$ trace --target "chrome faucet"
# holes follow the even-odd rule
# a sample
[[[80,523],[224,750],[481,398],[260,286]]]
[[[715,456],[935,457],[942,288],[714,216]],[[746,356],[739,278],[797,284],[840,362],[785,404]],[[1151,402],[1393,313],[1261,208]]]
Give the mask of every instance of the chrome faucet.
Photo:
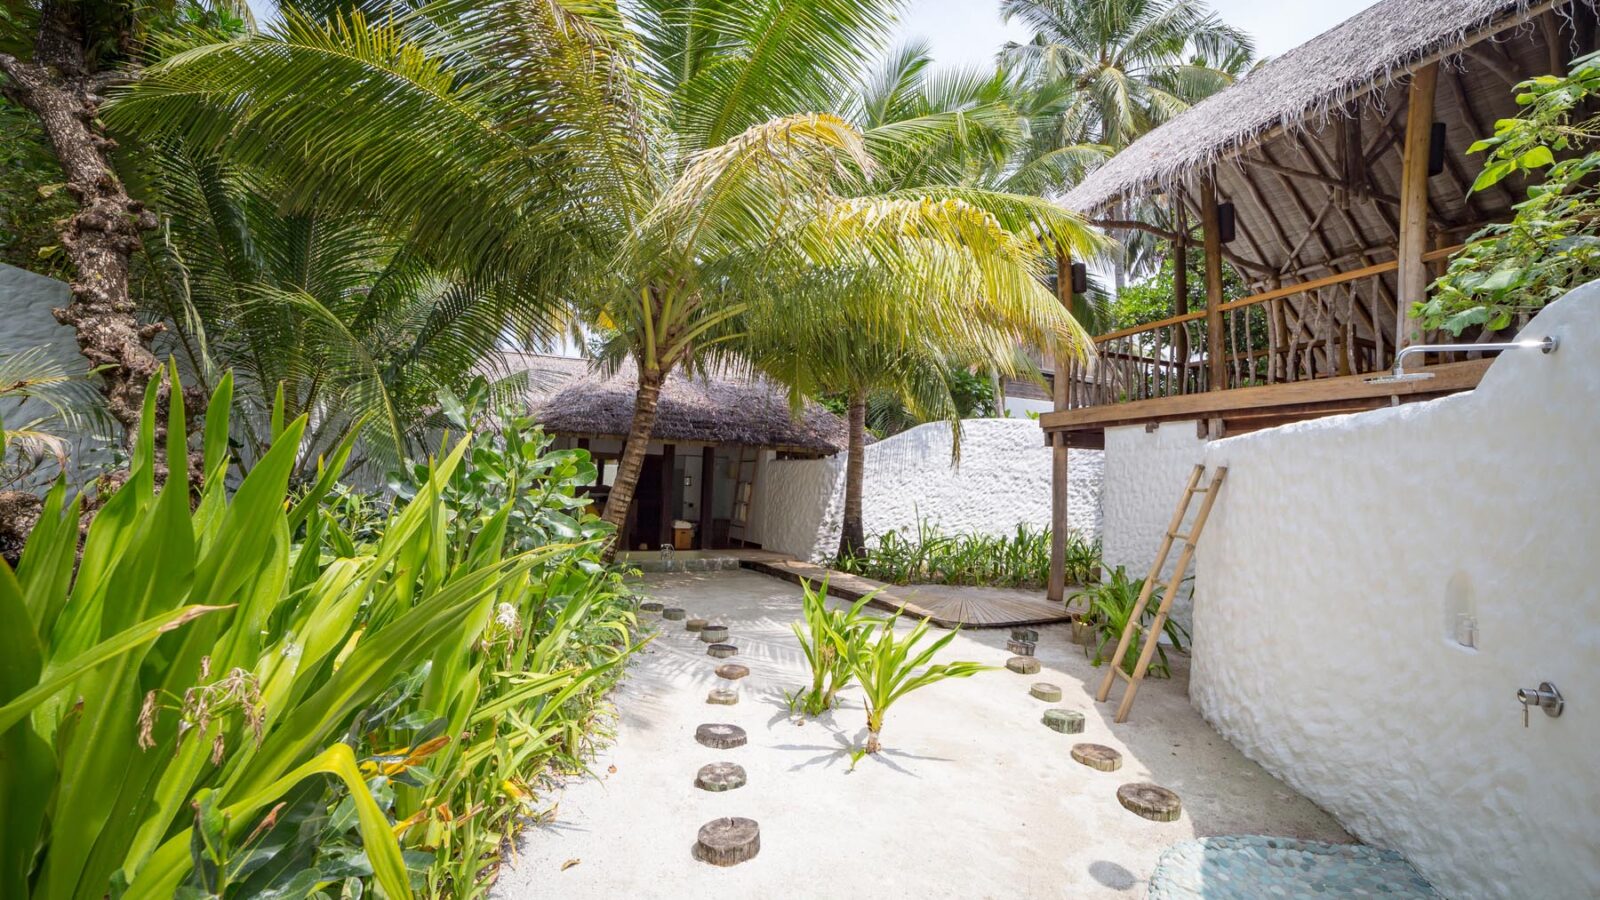
[[[1530,689],[1526,688],[1517,690],[1517,700],[1522,706],[1524,717],[1524,728],[1528,727],[1530,707],[1540,707],[1550,718],[1559,717],[1564,709],[1564,699],[1558,689],[1550,682],[1541,682],[1538,688]]]

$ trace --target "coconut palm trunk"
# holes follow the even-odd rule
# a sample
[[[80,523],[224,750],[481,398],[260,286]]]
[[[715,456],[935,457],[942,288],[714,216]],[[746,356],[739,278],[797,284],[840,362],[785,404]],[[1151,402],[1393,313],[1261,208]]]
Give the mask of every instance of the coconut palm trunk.
[[[864,460],[866,405],[865,390],[857,388],[850,394],[848,409],[848,440],[846,472],[844,514],[838,553],[840,557],[859,556],[865,551],[863,515]]]
[[[86,50],[88,42],[115,37],[85,32],[91,27],[80,19],[74,4],[53,2],[42,4],[31,60],[0,52],[0,92],[36,115],[66,178],[65,187],[78,206],[61,231],[61,243],[76,270],[69,304],[53,313],[62,324],[74,327],[81,352],[98,371],[108,411],[123,427],[124,444],[130,448],[136,435],[145,386],[160,366],[147,344],[161,326],[138,324],[129,290],[130,258],[141,246],[141,233],[156,227],[156,217],[127,193],[109,158],[115,146],[98,121],[101,98],[111,73],[97,71]]]
[[[640,367],[633,416],[616,477],[607,498],[604,519],[617,529],[616,537],[605,553],[606,561],[614,558],[632,503],[658,413],[661,389],[664,379],[663,373],[656,369],[647,369]]]

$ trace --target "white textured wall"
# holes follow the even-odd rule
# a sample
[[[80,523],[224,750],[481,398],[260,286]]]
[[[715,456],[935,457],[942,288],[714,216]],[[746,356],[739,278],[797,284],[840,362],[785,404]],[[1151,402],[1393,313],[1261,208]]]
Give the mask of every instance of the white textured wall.
[[[1150,432],[1142,425],[1106,429],[1105,436],[1105,461],[1101,503],[1103,514],[1103,558],[1107,571],[1121,564],[1133,578],[1146,578],[1194,465],[1201,461],[1207,442],[1197,437],[1196,422],[1189,421],[1163,423]],[[1187,584],[1174,602],[1172,617],[1186,627],[1190,624],[1189,588]],[[1170,578],[1182,545],[1175,545],[1162,571],[1162,584]],[[1197,495],[1187,518],[1191,519],[1204,495]]]
[[[1042,528],[1050,526],[1050,454],[1037,423],[1026,419],[981,419],[964,421],[960,467],[950,466],[951,437],[948,423],[925,424],[869,446],[865,453],[864,522],[868,536],[893,529],[914,530],[920,517],[936,521],[945,532],[1007,533],[1023,522]],[[841,455],[823,460],[772,461],[762,472],[756,515],[762,546],[819,561],[836,550],[842,515],[845,457]],[[1069,461],[1069,526],[1089,534],[1098,534],[1101,452],[1072,450]]]
[[[1235,745],[1332,813],[1361,839],[1403,852],[1447,897],[1570,898],[1600,896],[1600,470],[1600,290],[1597,281],[1545,310],[1522,332],[1525,338],[1556,334],[1563,343],[1553,356],[1519,350],[1498,358],[1476,391],[1426,403],[1313,421],[1211,443],[1205,458],[1230,470],[1199,551],[1191,694],[1195,706]],[[1515,692],[1549,679],[1563,691],[1568,707],[1559,719],[1535,710],[1525,730]],[[1477,617],[1477,650],[1454,641],[1456,616]]]

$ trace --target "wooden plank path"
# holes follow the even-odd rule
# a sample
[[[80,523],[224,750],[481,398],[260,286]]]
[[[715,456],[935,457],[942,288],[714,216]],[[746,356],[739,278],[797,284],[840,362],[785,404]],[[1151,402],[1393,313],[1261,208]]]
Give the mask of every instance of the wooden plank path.
[[[818,588],[826,578],[830,596],[851,600],[878,592],[868,604],[891,612],[899,610],[914,618],[927,618],[940,627],[996,628],[1048,624],[1070,621],[1072,617],[1063,606],[1046,600],[1041,593],[1038,598],[1008,593],[1002,595],[990,589],[937,586],[895,586],[796,560],[747,559],[741,561],[742,567],[798,584],[807,582]]]

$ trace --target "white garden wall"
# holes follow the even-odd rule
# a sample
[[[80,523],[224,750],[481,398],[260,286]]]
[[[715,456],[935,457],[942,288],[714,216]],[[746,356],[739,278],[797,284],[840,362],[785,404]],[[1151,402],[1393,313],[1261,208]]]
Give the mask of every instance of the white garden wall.
[[[1210,443],[1205,460],[1230,470],[1199,548],[1190,699],[1229,741],[1332,813],[1361,839],[1402,852],[1448,897],[1568,898],[1600,896],[1600,510],[1600,284],[1596,282],[1543,311],[1523,332],[1524,337],[1560,336],[1559,352],[1514,351],[1498,358],[1476,391],[1425,403],[1308,422]],[[1560,719],[1534,711],[1525,730],[1515,691],[1549,680],[1565,694],[1567,707]],[[1462,617],[1476,620],[1476,649],[1457,643]],[[1108,544],[1113,465],[1121,465],[1108,445]]]
[[[868,536],[894,529],[914,531],[920,518],[934,521],[947,533],[973,532],[999,534],[1013,531],[1020,522],[1043,528],[1050,526],[1050,453],[1037,422],[1019,419],[982,419],[964,421],[960,466],[951,467],[949,424],[927,423],[869,446],[865,451],[864,522]],[[819,460],[772,461],[763,468],[757,496],[754,533],[763,547],[819,562],[836,551],[842,514],[845,455],[841,455]],[[1069,451],[1069,525],[1089,535],[1099,533],[1100,451]]]
[[[1132,578],[1145,578],[1158,551],[1166,529],[1196,463],[1200,462],[1207,443],[1197,436],[1197,423],[1189,421],[1163,423],[1148,430],[1144,425],[1109,428],[1105,430],[1105,458],[1101,502],[1103,517],[1103,559],[1107,571],[1124,565]],[[1185,627],[1189,626],[1189,585],[1185,585],[1173,606],[1172,617]],[[1162,571],[1162,585],[1171,576],[1181,548],[1175,547]],[[1190,518],[1199,506],[1198,502],[1191,504]]]

